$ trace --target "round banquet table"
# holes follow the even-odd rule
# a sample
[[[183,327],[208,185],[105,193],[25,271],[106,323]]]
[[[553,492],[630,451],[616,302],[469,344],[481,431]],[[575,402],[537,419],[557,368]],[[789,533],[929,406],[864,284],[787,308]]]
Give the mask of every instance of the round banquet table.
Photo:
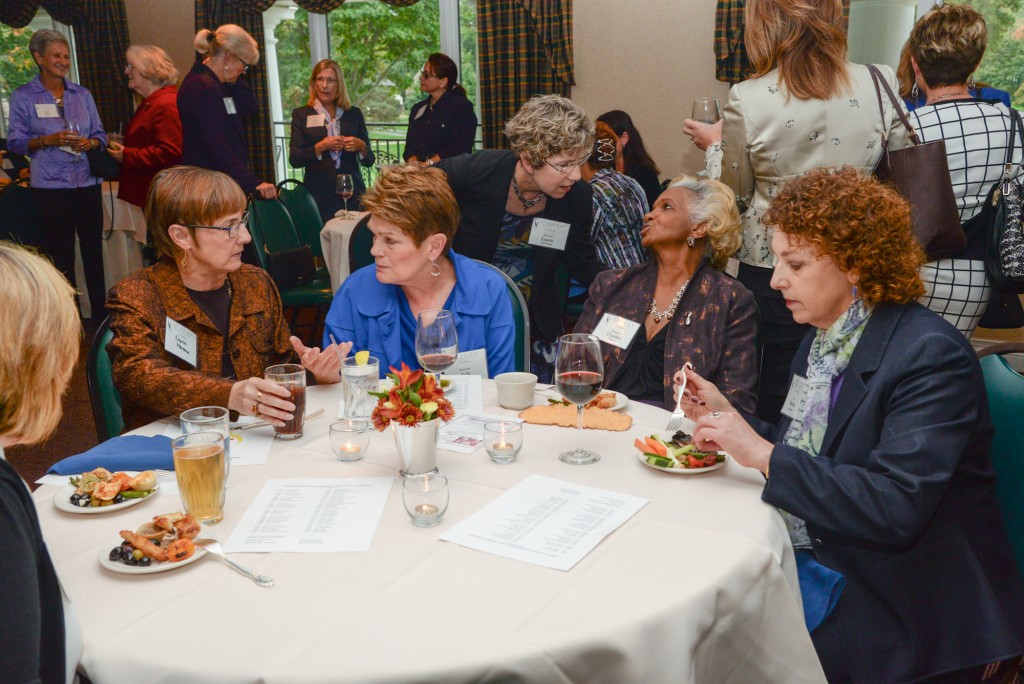
[[[108,514],[83,516],[58,511],[51,500],[58,487],[42,486],[33,493],[48,548],[79,617],[83,641],[81,667],[95,684],[122,684],[126,681],[211,683],[529,682],[534,683],[825,682],[803,619],[792,549],[780,515],[759,499],[763,478],[731,461],[717,472],[682,477],[644,467],[635,456],[633,438],[663,430],[670,413],[632,401],[626,409],[635,421],[627,432],[584,431],[583,444],[600,452],[601,462],[580,467],[560,463],[557,453],[575,445],[575,429],[525,424],[523,449],[514,464],[494,465],[482,449],[466,455],[440,449],[437,463],[450,482],[451,504],[440,527],[414,528],[403,507],[397,453],[390,433],[374,433],[364,461],[339,463],[329,452],[326,416],[307,424],[304,437],[290,442],[276,441],[265,465],[231,468],[224,521],[202,533],[224,541],[268,478],[395,477],[369,552],[345,553],[238,553],[233,558],[277,579],[275,589],[261,589],[211,556],[169,572],[139,576],[110,573],[99,566],[98,553],[124,528],[134,528],[157,514],[182,509],[177,496],[165,491],[135,507]],[[442,534],[533,473],[649,499],[648,503],[566,573],[482,552],[437,539]],[[340,386],[309,388],[307,411],[323,408],[335,416]],[[493,382],[483,381],[484,411],[513,415],[497,406]],[[167,424],[159,420],[137,432],[159,435]]]

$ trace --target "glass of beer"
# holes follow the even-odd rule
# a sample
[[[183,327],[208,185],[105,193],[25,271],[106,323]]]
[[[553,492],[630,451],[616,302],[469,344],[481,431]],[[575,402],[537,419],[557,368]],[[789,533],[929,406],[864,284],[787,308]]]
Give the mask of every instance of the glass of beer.
[[[172,443],[173,457],[179,489],[186,511],[195,517],[197,521],[209,525],[215,524],[223,520],[225,464],[224,437],[220,432],[208,431],[186,434],[174,439]]]
[[[187,434],[206,431],[218,431],[224,436],[225,458],[225,482],[227,481],[230,471],[230,445],[229,412],[227,408],[214,406],[205,406],[186,410],[179,417],[183,433]]]
[[[265,378],[282,386],[290,392],[290,401],[296,406],[291,420],[286,421],[284,426],[275,428],[276,438],[284,440],[289,440],[298,438],[302,436],[303,430],[306,396],[306,370],[299,364],[281,364],[265,368]]]

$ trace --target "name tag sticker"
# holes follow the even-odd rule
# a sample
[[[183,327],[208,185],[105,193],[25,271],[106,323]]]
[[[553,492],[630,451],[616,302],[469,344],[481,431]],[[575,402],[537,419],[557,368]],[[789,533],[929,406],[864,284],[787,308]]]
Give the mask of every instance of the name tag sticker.
[[[197,334],[170,318],[166,318],[165,329],[165,350],[196,368],[197,362]]]
[[[237,110],[234,101],[232,97],[223,98],[226,110],[229,115],[233,115],[237,114]]]
[[[806,378],[794,374],[787,397],[781,411],[785,415],[795,421],[802,421],[807,409],[807,398],[808,384]]]
[[[738,259],[734,258],[729,258],[725,270],[726,274],[734,278],[738,277],[739,265],[740,263]]]
[[[628,348],[640,327],[640,324],[610,313],[605,313],[594,330],[592,334],[602,341],[622,349]]]
[[[55,104],[50,103],[48,104],[35,104],[36,115],[40,118],[58,118],[59,114]]]
[[[3,168],[5,170],[13,170],[14,166],[12,162],[7,158],[3,158],[0,162],[0,168]]]
[[[428,107],[425,105],[419,109],[413,118],[415,120],[420,118],[424,114]]]
[[[445,371],[445,375],[477,375],[484,379],[489,379],[487,362],[486,349],[482,348],[477,350],[465,351],[459,351],[455,362],[449,369]]]
[[[326,126],[323,114],[311,114],[307,115],[306,128],[313,128],[322,127]]]
[[[564,251],[570,228],[570,224],[541,218],[535,218],[532,224],[529,241],[530,245]]]

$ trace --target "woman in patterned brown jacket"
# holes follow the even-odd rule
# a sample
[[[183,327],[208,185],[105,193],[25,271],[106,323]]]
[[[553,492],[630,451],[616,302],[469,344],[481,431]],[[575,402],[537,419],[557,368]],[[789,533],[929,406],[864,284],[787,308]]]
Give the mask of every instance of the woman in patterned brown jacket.
[[[689,361],[704,378],[709,376],[734,405],[749,413],[755,408],[757,374],[756,309],[751,292],[719,270],[741,242],[741,227],[733,192],[720,182],[681,176],[658,197],[641,230],[642,245],[651,252],[651,260],[643,265],[601,273],[591,286],[584,312],[574,331],[596,333],[602,340],[606,388],[624,393],[632,399],[673,407],[672,375]]]
[[[246,226],[245,197],[237,183],[223,173],[180,165],[160,172],[153,180],[146,204],[147,229],[162,260],[120,282],[111,291],[108,303],[113,338],[108,346],[114,382],[122,396],[125,427],[130,430],[160,417],[200,406],[223,406],[239,414],[259,416],[276,425],[291,418],[294,407],[285,388],[262,378],[267,366],[299,360],[321,384],[339,381],[338,351],[347,356],[350,345],[337,349],[306,348],[297,337],[290,337],[277,289],[267,272],[241,262],[242,248],[252,239]]]

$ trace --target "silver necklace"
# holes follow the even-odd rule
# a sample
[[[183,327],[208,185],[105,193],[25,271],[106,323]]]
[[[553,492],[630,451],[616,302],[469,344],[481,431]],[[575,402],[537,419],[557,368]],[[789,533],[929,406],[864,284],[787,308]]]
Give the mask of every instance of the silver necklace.
[[[964,92],[966,93],[952,93],[941,95],[934,97],[928,102],[925,104],[930,104],[936,101],[944,99],[955,98],[965,98],[970,97],[970,93]]]
[[[528,210],[540,203],[545,196],[544,193],[540,193],[534,199],[530,200],[525,199],[521,193],[515,174],[513,172],[512,182],[512,186],[514,193],[523,206],[524,210]]]
[[[667,309],[662,312],[658,311],[656,305],[656,299],[652,296],[649,314],[652,315],[656,324],[661,322],[662,318],[671,321],[677,307],[690,281],[688,278],[676,293]]]

